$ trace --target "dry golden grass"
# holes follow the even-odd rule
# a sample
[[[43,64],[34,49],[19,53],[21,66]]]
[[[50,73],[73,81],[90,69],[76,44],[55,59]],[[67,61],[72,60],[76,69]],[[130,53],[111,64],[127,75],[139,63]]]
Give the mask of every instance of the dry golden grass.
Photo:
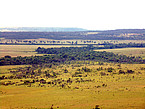
[[[45,54],[36,54],[38,53],[34,51],[39,47],[49,48],[54,47],[74,47],[78,45],[0,45],[0,57],[4,57],[5,55],[9,55],[13,57],[20,56],[33,56],[31,55],[36,56],[34,55],[41,56]],[[78,47],[80,47],[79,45]]]
[[[52,85],[48,87],[48,85],[44,83],[44,87],[38,87],[36,83],[35,83],[30,87],[24,86],[26,85],[18,86],[13,85],[7,86],[1,86],[0,89],[0,105],[2,109],[9,109],[11,108],[16,109],[14,108],[21,109],[28,109],[32,108],[32,109],[36,108],[41,109],[49,109],[52,105],[53,103],[53,108],[55,109],[59,108],[60,109],[93,109],[98,104],[100,108],[105,109],[144,109],[145,107],[145,70],[144,70],[140,68],[145,68],[144,64],[121,64],[121,67],[117,64],[109,64],[107,63],[103,65],[89,65],[89,64],[76,67],[77,66],[73,67],[70,65],[53,66],[53,68],[45,68],[44,71],[50,69],[48,70],[53,70],[54,72],[58,72],[61,74],[56,78],[48,78],[47,81],[49,81],[54,80],[58,78],[62,78],[66,81],[70,77],[73,81],[77,78],[87,80],[91,79],[91,80],[95,79],[94,82],[85,82],[77,83],[73,82],[71,86],[71,88],[61,88],[57,86]],[[73,77],[72,79],[72,74],[79,69],[86,66],[88,68],[92,69],[92,71],[90,72],[85,72],[83,73],[89,75],[86,77]],[[131,74],[117,74],[120,69],[120,68],[125,71],[129,69],[135,71],[135,73]],[[111,67],[115,69],[112,73],[106,72],[105,68],[108,69],[106,68]],[[66,68],[68,69],[68,73],[63,73],[63,69],[64,69]],[[104,72],[109,75],[100,76],[101,72]],[[100,67],[104,68],[100,71],[95,70]],[[107,86],[103,88],[102,84],[107,84]],[[18,79],[14,80],[16,81],[21,81]],[[74,88],[78,86],[78,89]],[[99,87],[97,89],[97,86],[101,86]],[[44,77],[40,77],[38,78],[42,78]],[[1,81],[5,81],[7,80],[3,80]]]
[[[99,49],[94,51],[101,51],[112,52],[116,54],[122,55],[133,56],[140,56],[144,58],[145,58],[145,48],[122,48],[118,49]]]
[[[10,69],[22,67],[29,66],[27,65],[9,65],[5,66],[0,66],[0,75],[8,73]]]

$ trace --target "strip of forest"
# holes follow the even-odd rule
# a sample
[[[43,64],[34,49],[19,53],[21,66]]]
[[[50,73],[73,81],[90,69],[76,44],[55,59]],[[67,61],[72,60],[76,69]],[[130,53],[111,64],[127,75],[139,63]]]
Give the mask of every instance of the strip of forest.
[[[36,50],[37,53],[42,54],[47,54],[49,55],[39,56],[22,57],[20,56],[16,57],[6,56],[2,58],[0,58],[0,66],[5,65],[26,65],[41,64],[48,63],[46,64],[55,63],[63,63],[73,61],[89,61],[105,62],[122,63],[127,63],[134,64],[132,63],[139,64],[145,64],[145,59],[143,59],[140,57],[130,56],[114,54],[115,53],[107,52],[103,51],[103,52],[98,51],[94,51],[95,47],[94,47],[91,45],[90,45],[86,47],[70,47],[52,48],[44,48],[38,47]]]
[[[122,43],[118,44],[108,43],[105,43],[101,44],[97,44],[100,45],[105,45],[101,47],[94,47],[97,49],[109,49],[122,48],[130,48],[135,47],[140,48],[145,47],[145,43]]]

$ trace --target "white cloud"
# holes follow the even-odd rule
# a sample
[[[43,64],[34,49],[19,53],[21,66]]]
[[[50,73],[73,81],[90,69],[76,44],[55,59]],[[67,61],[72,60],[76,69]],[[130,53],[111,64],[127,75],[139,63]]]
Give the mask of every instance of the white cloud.
[[[22,26],[29,27],[79,27],[89,29],[97,29],[95,30],[104,29],[108,29],[129,28],[145,28],[145,24],[144,19],[145,19],[144,12],[145,9],[144,4],[144,0],[0,0],[0,26],[12,27],[20,27]]]

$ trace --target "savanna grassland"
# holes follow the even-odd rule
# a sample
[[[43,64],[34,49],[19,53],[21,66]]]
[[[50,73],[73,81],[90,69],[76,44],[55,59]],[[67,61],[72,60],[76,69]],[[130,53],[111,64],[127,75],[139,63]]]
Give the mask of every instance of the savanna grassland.
[[[0,32],[0,109],[145,109],[145,29],[120,29],[118,30],[94,31],[78,31],[68,32],[62,31],[52,32],[30,31]]]
[[[89,61],[83,62],[85,61],[78,61],[77,63],[61,64],[50,66],[46,65],[40,66],[8,66],[6,67],[1,65],[1,69],[6,69],[1,73],[1,79],[0,98],[1,100],[0,105],[2,109],[11,109],[9,108],[18,109],[23,109],[21,108],[28,109],[51,109],[49,108],[58,109],[56,108],[65,109],[92,109],[96,107],[104,109],[145,109],[145,83],[145,66],[142,64],[121,64],[105,63],[101,65],[97,62]],[[34,70],[35,74],[32,74]],[[5,79],[2,79],[3,75]],[[25,73],[25,75],[21,76]]]
[[[138,58],[139,54],[136,57],[132,56],[121,56],[106,52],[95,52],[92,46],[84,48],[73,47],[53,48],[44,46],[34,45],[18,45],[14,50],[22,50],[22,55],[24,51],[33,51],[42,56],[23,57],[25,58],[20,57],[6,56],[3,58],[1,58],[0,75],[0,108],[5,109],[94,109],[145,109],[145,66],[143,58]],[[15,45],[3,45],[8,48]],[[31,64],[33,61],[32,60],[38,61],[38,63]],[[13,65],[15,64],[22,64],[20,65]],[[18,49],[19,46],[23,46]],[[37,46],[39,48],[34,48]]]

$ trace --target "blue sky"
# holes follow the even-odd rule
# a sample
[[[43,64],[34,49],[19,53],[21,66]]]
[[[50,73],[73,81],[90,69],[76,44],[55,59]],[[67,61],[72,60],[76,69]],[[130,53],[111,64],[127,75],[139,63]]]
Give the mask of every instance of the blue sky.
[[[145,1],[143,0],[0,0],[0,27],[75,27],[88,29],[92,30],[125,29],[135,29],[133,28],[141,29],[145,28],[145,17],[144,13],[145,9],[145,5],[144,7]]]

